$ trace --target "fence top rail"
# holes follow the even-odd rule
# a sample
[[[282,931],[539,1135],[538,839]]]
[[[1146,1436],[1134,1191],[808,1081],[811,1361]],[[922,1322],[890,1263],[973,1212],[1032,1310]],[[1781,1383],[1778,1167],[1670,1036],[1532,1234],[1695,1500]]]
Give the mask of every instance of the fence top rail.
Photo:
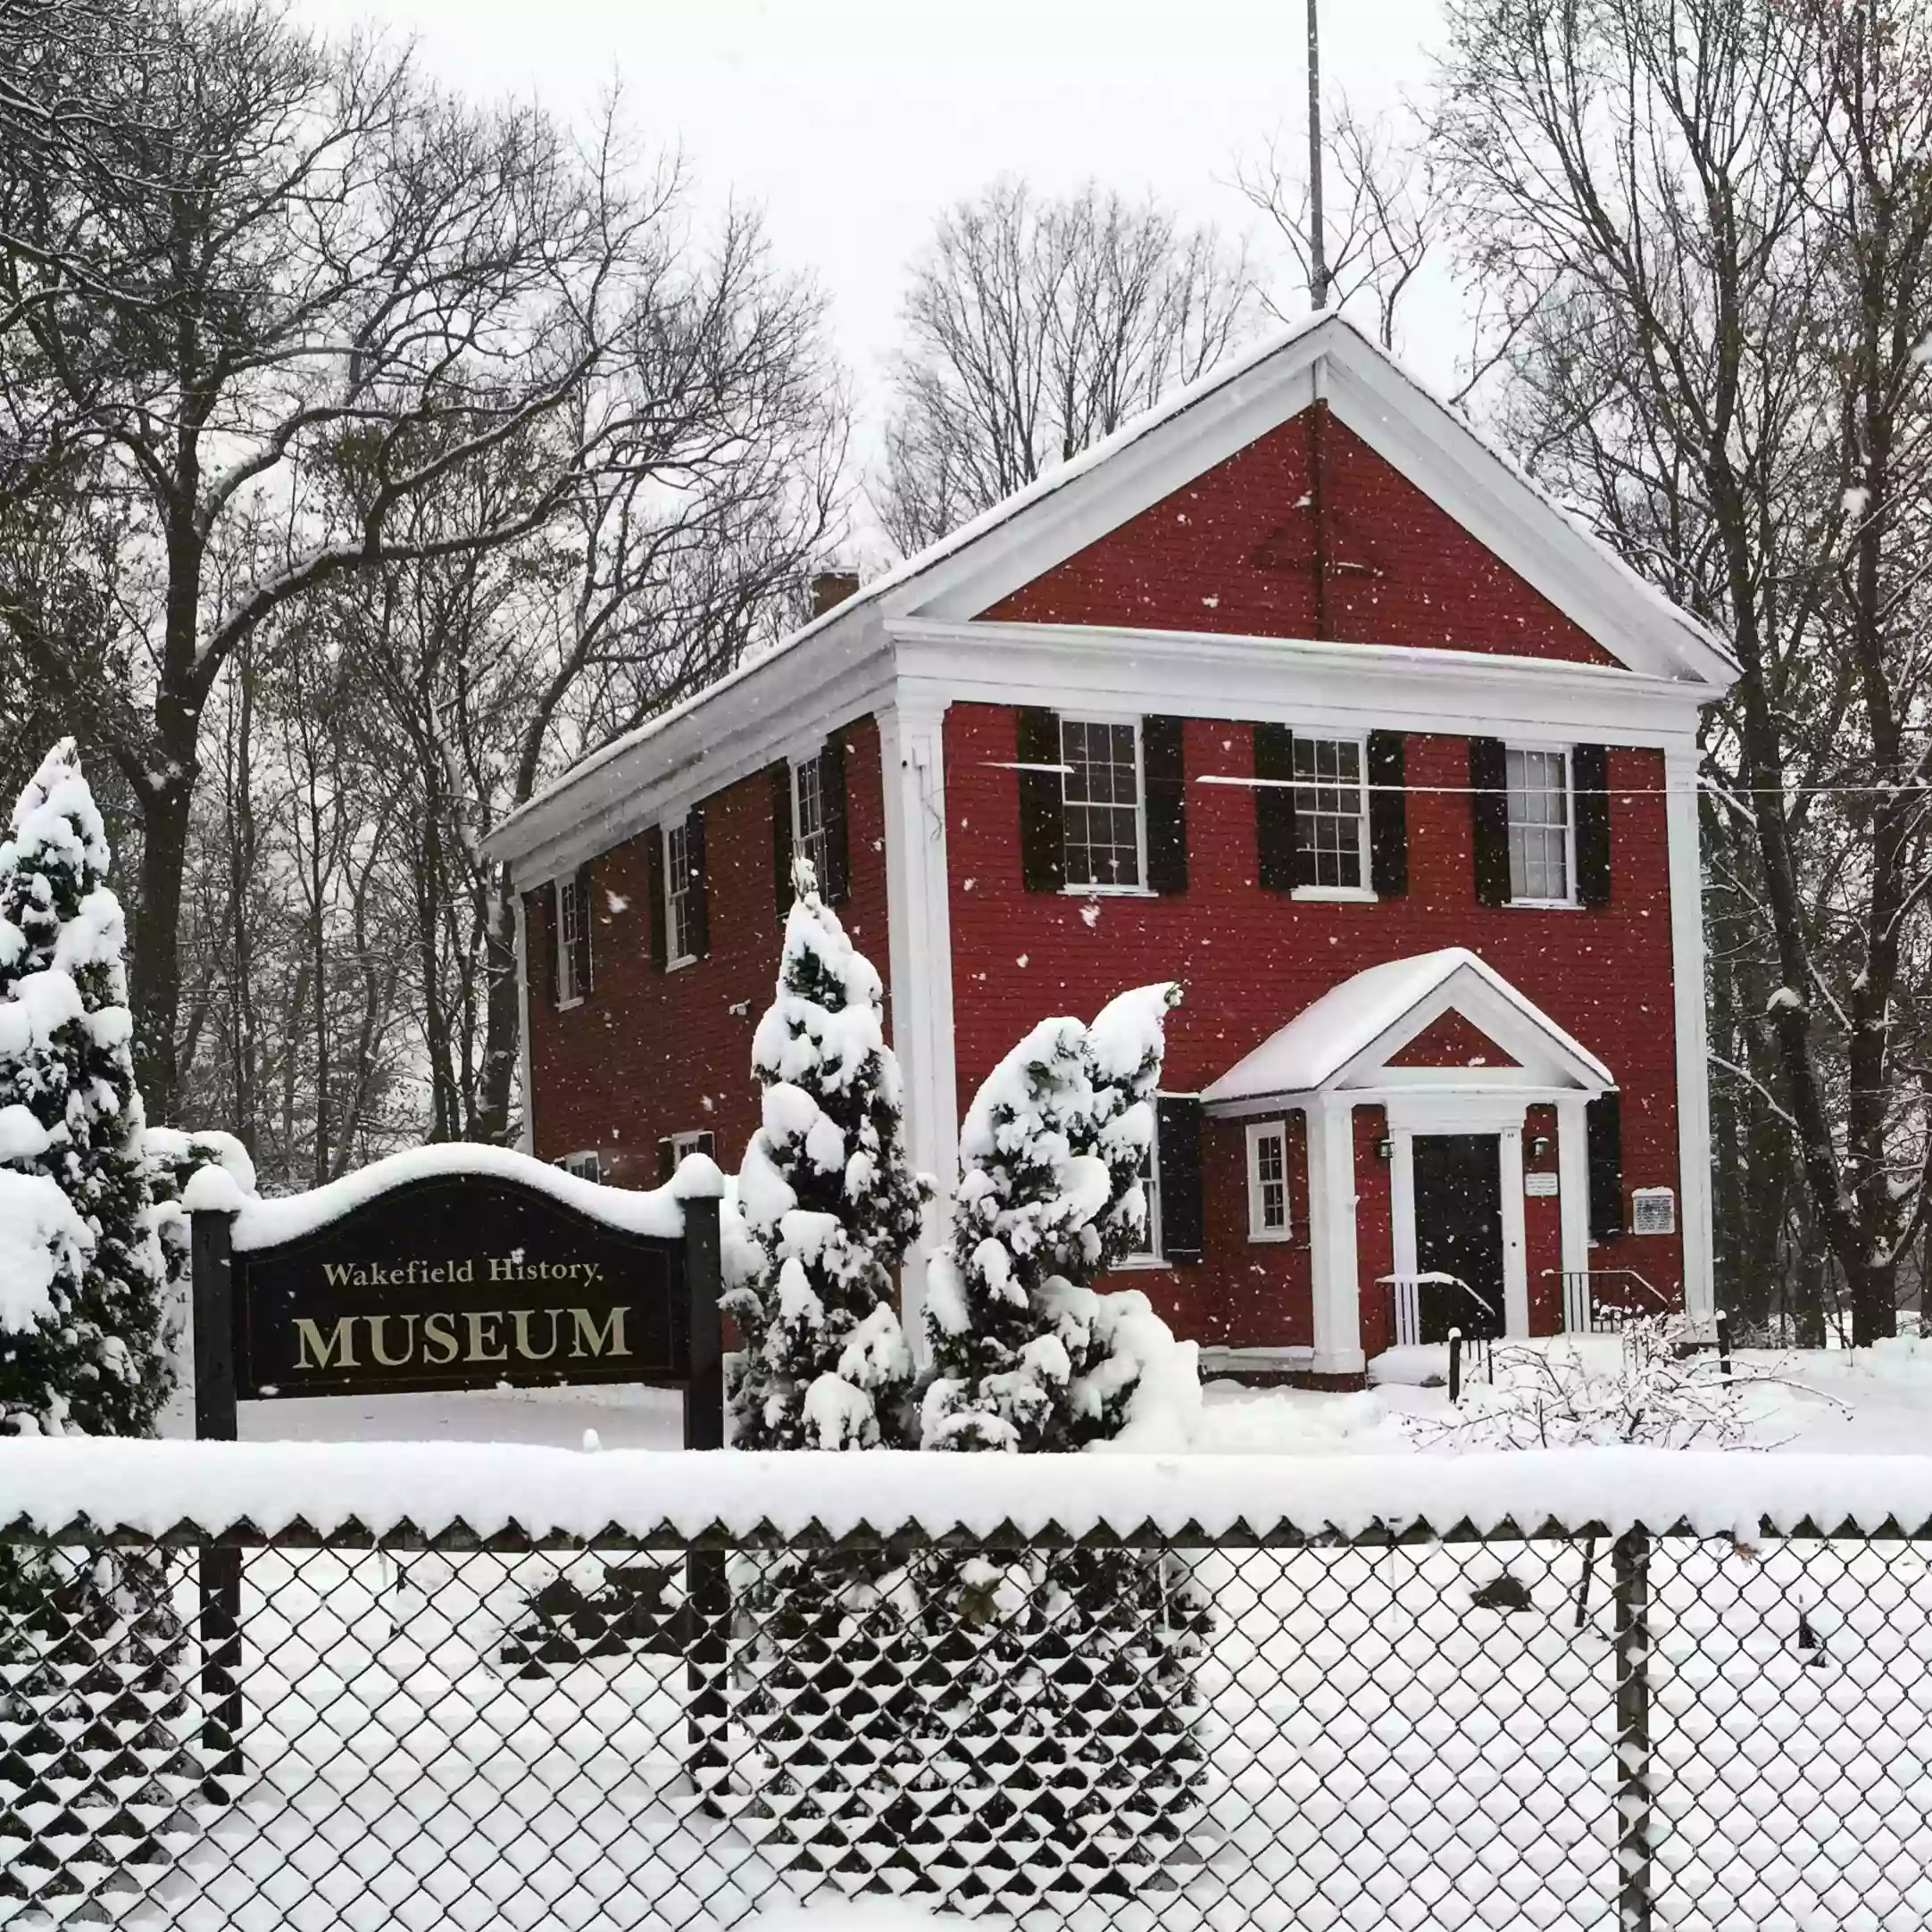
[[[1061,1456],[600,1452],[455,1443],[191,1443],[27,1438],[0,1445],[0,1534],[17,1540],[237,1541],[506,1548],[859,1541],[1065,1542],[1277,1546],[1309,1543],[1512,1539],[1649,1531],[1680,1536],[1932,1537],[1932,1457],[1585,1449],[1513,1453],[1312,1456],[1098,1454]]]

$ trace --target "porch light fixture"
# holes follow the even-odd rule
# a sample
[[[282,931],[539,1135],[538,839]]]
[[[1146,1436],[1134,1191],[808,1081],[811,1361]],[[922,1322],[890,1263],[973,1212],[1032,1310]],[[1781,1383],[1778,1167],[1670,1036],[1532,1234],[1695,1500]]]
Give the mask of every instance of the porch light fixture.
[[[1533,1158],[1540,1161],[1547,1157],[1551,1150],[1552,1142],[1549,1137],[1543,1135],[1535,1135],[1530,1139],[1530,1151]]]
[[[1376,1152],[1378,1159],[1385,1162],[1393,1161],[1393,1141],[1391,1137],[1384,1137],[1376,1143]]]

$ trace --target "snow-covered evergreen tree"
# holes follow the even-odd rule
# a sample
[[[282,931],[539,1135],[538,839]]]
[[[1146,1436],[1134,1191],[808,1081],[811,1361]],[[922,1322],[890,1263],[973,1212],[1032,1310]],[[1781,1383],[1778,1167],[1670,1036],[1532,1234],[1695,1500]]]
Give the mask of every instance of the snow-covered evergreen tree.
[[[17,1175],[43,1177],[61,1190],[91,1237],[76,1295],[14,1358],[4,1400],[12,1425],[104,1435],[147,1434],[170,1386],[162,1263],[142,1154],[143,1113],[133,1072],[121,908],[105,883],[110,858],[103,825],[70,740],[62,740],[46,760],[14,806],[11,837],[0,849],[0,1160]],[[43,1370],[52,1378],[38,1395],[29,1385]]]
[[[1042,1022],[1001,1062],[977,1094],[962,1130],[962,1175],[948,1249],[929,1267],[927,1320],[936,1369],[922,1405],[925,1446],[943,1450],[1072,1450],[1110,1441],[1181,1447],[1201,1400],[1194,1345],[1178,1343],[1140,1292],[1096,1293],[1091,1280],[1145,1245],[1149,1208],[1143,1176],[1153,1142],[1166,1013],[1180,996],[1177,986],[1158,983],[1121,995],[1089,1025],[1067,1017]],[[1013,1904],[1042,1888],[1130,1888],[1151,1873],[1198,1807],[1202,1758],[1193,1668],[1207,1624],[1207,1607],[1185,1570],[1169,1559],[1128,1552],[1073,1550],[1013,1560],[938,1553],[920,1570],[929,1623],[962,1633],[953,1678],[931,1693],[937,1736],[929,1769],[939,1791],[965,1794],[956,1816],[936,1799],[933,1823],[953,1843],[934,1858],[970,1868],[967,1890],[1003,1891]],[[988,1772],[1002,1737],[1037,1738],[1016,1789]]]
[[[1160,1435],[1183,1434],[1200,1397],[1192,1346],[1178,1344],[1137,1290],[1098,1295],[1088,1283],[1145,1244],[1148,1208],[1142,1176],[1154,1137],[1154,1100],[1164,1050],[1164,1015],[1180,998],[1178,986],[1162,982],[1120,995],[1089,1026],[1067,1017],[1042,1021],[997,1066],[976,1095],[961,1132],[962,1172],[949,1247],[929,1265],[926,1317],[935,1370],[921,1406],[924,1446],[937,1449],[1070,1450],[1117,1437],[1131,1422],[1146,1446],[1181,1446]]]
[[[776,995],[754,1036],[753,1068],[762,1088],[762,1126],[748,1147],[738,1176],[738,1204],[756,1259],[751,1278],[734,1284],[723,1300],[744,1336],[745,1364],[732,1393],[735,1445],[747,1450],[912,1445],[912,1362],[896,1313],[895,1273],[919,1230],[925,1190],[905,1155],[900,1070],[884,1036],[880,978],[820,897],[809,862],[799,862]]]
[[[1042,1304],[1049,1284],[1079,1274],[1088,1246],[1098,1247],[1094,1223],[1111,1203],[1111,1180],[1106,1163],[1091,1151],[1093,1106],[1085,1027],[1073,1018],[1043,1020],[1003,1059],[977,1092],[961,1130],[961,1170],[949,1246],[929,1263],[925,1316],[934,1369],[922,1402],[923,1445],[945,1450],[1038,1450],[1067,1446],[1056,1428],[1070,1365]]]

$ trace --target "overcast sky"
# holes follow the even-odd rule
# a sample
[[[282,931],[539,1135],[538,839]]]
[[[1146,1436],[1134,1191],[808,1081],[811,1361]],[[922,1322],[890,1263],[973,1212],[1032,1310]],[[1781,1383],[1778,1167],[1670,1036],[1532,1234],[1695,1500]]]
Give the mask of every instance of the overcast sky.
[[[652,141],[683,146],[708,196],[733,191],[763,205],[780,256],[815,273],[830,296],[837,347],[853,374],[868,429],[876,423],[905,265],[940,209],[1009,170],[1049,190],[1073,187],[1090,177],[1135,194],[1150,188],[1182,211],[1240,231],[1253,217],[1231,185],[1237,160],[1296,112],[1305,87],[1303,0],[296,0],[298,16],[329,29],[373,20],[415,39],[433,72],[475,96],[532,95],[560,113],[583,112],[620,76],[634,122]],[[1324,0],[1324,79],[1363,111],[1395,107],[1427,83],[1428,49],[1440,33],[1438,0]],[[1451,373],[1454,328],[1410,327],[1405,349],[1420,371],[1440,382]]]

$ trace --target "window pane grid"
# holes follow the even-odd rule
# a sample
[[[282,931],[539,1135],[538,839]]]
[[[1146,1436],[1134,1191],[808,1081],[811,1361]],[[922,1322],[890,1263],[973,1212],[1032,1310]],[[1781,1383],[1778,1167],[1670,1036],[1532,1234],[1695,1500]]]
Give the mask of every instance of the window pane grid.
[[[1507,804],[1511,897],[1517,900],[1566,901],[1569,896],[1569,793],[1567,755],[1561,752],[1510,748],[1506,754]]]
[[[558,985],[560,1000],[567,1003],[579,998],[582,990],[578,984],[579,962],[582,945],[584,910],[575,880],[561,880],[557,887],[558,945]]]
[[[1157,1261],[1162,1258],[1160,1208],[1158,1145],[1151,1143],[1143,1158],[1139,1177],[1145,1204],[1145,1234],[1144,1245],[1127,1258],[1131,1260]]]
[[[1297,735],[1293,741],[1297,851],[1300,856],[1302,883],[1328,887],[1360,889],[1363,882],[1362,853],[1363,812],[1362,747],[1356,741],[1307,738]]]
[[[1140,885],[1138,755],[1136,727],[1130,724],[1062,720],[1064,867],[1066,883],[1074,886],[1137,886]]]
[[[817,886],[822,893],[826,887],[826,845],[820,763],[817,757],[795,767],[796,811],[795,823],[795,844],[798,854],[812,863]]]
[[[690,896],[691,873],[687,825],[682,824],[671,828],[667,835],[666,870],[668,925],[670,962],[681,962],[693,956]]]
[[[1281,1232],[1287,1225],[1285,1149],[1283,1135],[1278,1130],[1257,1134],[1253,1138],[1254,1224],[1256,1232]]]

